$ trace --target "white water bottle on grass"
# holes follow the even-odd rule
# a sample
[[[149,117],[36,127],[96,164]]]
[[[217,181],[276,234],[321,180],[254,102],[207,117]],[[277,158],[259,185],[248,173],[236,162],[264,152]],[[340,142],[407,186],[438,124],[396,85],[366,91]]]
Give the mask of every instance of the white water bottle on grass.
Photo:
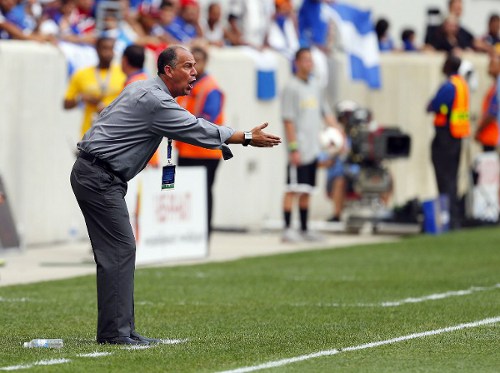
[[[24,347],[29,348],[62,348],[63,346],[63,340],[61,339],[34,339],[29,342],[24,342]]]

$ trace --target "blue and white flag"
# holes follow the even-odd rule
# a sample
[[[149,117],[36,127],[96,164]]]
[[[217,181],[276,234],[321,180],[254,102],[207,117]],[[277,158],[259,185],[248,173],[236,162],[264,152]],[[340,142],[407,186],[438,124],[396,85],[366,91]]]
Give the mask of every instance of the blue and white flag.
[[[337,25],[344,49],[348,55],[350,64],[351,76],[353,80],[360,80],[365,81],[368,86],[373,89],[381,88],[380,65],[380,55],[377,38],[371,18],[371,12],[359,9],[349,5],[335,2],[324,6],[324,9]]]

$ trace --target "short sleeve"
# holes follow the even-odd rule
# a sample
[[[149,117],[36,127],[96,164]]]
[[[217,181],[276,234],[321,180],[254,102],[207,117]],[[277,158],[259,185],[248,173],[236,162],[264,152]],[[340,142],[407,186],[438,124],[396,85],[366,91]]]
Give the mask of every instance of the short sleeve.
[[[283,89],[281,101],[282,109],[282,120],[289,120],[294,121],[297,117],[297,110],[298,106],[297,101],[297,95],[295,91],[289,86],[288,86]]]
[[[431,101],[429,105],[429,110],[436,113],[440,112],[442,106],[445,105],[449,109],[451,109],[453,102],[455,93],[455,89],[453,85],[449,82],[447,82],[439,89],[435,97]]]
[[[66,91],[65,96],[65,100],[75,100],[80,92],[80,76],[79,72],[76,72],[71,78]]]

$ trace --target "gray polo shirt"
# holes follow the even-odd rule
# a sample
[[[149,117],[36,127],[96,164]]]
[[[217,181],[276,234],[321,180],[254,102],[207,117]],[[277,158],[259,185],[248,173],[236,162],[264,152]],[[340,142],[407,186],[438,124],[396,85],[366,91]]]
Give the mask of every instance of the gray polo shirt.
[[[293,122],[295,128],[298,147],[300,153],[302,164],[312,163],[317,158],[321,151],[319,139],[319,135],[324,126],[324,119],[325,115],[331,115],[332,112],[318,83],[313,77],[306,82],[293,75],[290,80],[286,85],[283,90],[281,98],[281,109],[282,119]]]
[[[122,92],[109,106],[104,109],[92,127],[77,145],[80,150],[91,154],[108,163],[112,169],[121,175],[123,179],[127,181],[131,179],[143,169],[158,147],[164,137],[207,148],[220,149],[236,130],[223,126],[219,126],[201,118],[197,118],[177,104],[159,76],[151,79],[134,83],[126,87]]]

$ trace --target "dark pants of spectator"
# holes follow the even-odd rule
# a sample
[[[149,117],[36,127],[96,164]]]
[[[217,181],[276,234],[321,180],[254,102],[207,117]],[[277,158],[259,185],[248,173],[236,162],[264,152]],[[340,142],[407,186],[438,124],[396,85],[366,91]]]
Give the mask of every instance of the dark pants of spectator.
[[[207,211],[207,233],[209,238],[212,231],[212,224],[213,198],[212,188],[215,180],[216,171],[219,164],[219,159],[198,158],[194,158],[178,157],[178,166],[202,166],[206,168],[206,175]]]
[[[97,339],[129,336],[134,329],[134,276],[136,251],[135,240],[130,222],[128,211],[124,198],[128,185],[116,176],[100,167],[86,160],[77,157],[70,178],[72,188],[85,219],[97,267],[97,302],[98,308]]]
[[[458,229],[460,226],[460,216],[457,185],[458,172],[461,150],[461,139],[455,139],[451,141],[442,141],[439,137],[435,137],[431,145],[432,160],[434,167],[438,190],[440,195],[447,195],[449,200],[450,212],[450,229]]]

